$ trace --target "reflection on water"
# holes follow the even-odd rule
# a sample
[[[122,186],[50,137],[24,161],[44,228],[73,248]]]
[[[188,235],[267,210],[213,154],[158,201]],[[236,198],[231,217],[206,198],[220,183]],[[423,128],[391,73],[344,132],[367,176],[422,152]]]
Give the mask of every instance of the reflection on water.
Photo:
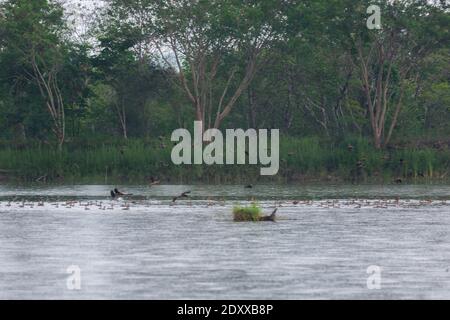
[[[119,201],[112,201],[107,197],[112,186],[0,187],[0,299],[31,298],[89,299],[93,298],[156,299],[229,299],[370,298],[450,298],[450,186],[287,186],[255,186],[252,190],[238,186],[179,186],[127,187],[127,191],[137,196]],[[233,223],[231,214],[234,203],[244,203],[252,198],[258,200],[267,213],[275,206],[280,206],[278,223]],[[67,267],[75,264],[81,268],[81,291],[67,290]],[[381,266],[381,290],[367,290],[367,268],[373,265]],[[192,190],[192,198],[172,204],[170,198],[187,190]],[[295,206],[291,200],[300,200]]]

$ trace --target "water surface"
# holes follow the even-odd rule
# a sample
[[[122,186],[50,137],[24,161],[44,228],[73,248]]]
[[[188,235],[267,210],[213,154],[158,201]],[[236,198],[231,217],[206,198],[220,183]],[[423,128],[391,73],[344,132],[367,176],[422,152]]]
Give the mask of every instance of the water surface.
[[[111,200],[108,196],[111,186],[70,186],[24,187],[0,186],[0,299],[266,299],[450,299],[450,186],[434,185],[406,186],[357,186],[291,185],[287,186],[255,186],[251,190],[238,186],[131,186],[124,188],[135,195],[121,200]],[[248,203],[256,199],[268,214],[278,206],[278,223],[233,223],[231,214],[233,205]],[[81,290],[68,290],[66,269],[73,264],[81,268]],[[368,266],[381,266],[381,288],[373,291],[367,288]],[[172,203],[172,197],[188,190],[192,191],[192,198]]]

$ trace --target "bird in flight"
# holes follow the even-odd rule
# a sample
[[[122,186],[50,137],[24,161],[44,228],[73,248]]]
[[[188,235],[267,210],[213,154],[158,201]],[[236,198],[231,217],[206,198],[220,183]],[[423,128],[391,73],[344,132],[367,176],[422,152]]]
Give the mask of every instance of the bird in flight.
[[[173,198],[172,201],[173,203],[177,201],[177,200],[181,198],[186,198],[190,196],[188,195],[192,192],[191,191],[188,191],[184,192],[180,195]]]

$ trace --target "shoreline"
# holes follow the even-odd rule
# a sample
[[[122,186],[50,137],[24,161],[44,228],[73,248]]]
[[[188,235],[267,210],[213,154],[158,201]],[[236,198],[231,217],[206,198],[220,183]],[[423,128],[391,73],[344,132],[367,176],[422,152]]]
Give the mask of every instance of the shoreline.
[[[63,186],[72,185],[76,186],[87,185],[106,185],[139,186],[147,186],[151,187],[166,186],[180,186],[185,185],[200,186],[204,185],[209,186],[243,186],[247,185],[246,181],[229,179],[223,182],[217,183],[209,181],[199,180],[194,180],[176,181],[171,179],[166,181],[164,179],[160,184],[152,185],[146,181],[141,179],[134,179],[124,180],[117,178],[112,178],[107,181],[91,177],[87,177],[79,179],[67,178],[69,179],[56,179],[43,182],[42,181],[24,180],[17,177],[12,177],[8,179],[0,180],[0,185],[13,186]],[[402,183],[398,183],[393,180],[368,179],[363,181],[354,182],[340,178],[341,177],[334,177],[318,179],[311,177],[296,180],[288,179],[282,177],[274,179],[264,179],[260,181],[250,181],[252,186],[265,186],[269,185],[278,186],[293,186],[297,185],[320,186],[350,186],[348,185],[363,186],[365,185],[370,186],[396,186],[435,185],[450,185],[450,179],[424,178],[403,179]]]
[[[11,181],[27,183],[33,182],[50,183],[147,183],[153,179],[167,184],[202,183],[206,184],[305,183],[400,183],[433,183],[450,181],[450,148],[417,147],[396,145],[384,150],[375,149],[369,140],[361,138],[349,138],[339,142],[310,137],[305,138],[282,136],[280,140],[280,154],[278,175],[272,176],[260,176],[261,165],[174,165],[171,160],[171,142],[167,139],[159,139],[118,141],[114,144],[102,143],[95,143],[89,146],[68,145],[60,152],[48,146],[6,147],[0,148],[0,183]]]

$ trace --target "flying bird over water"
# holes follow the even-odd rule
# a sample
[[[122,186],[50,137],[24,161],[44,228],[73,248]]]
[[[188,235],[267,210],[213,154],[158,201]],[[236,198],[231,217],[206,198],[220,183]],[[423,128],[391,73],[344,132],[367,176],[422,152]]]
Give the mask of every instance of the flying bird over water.
[[[116,195],[117,196],[126,196],[128,195],[129,196],[133,194],[127,194],[120,191],[116,188],[115,187],[114,192]]]
[[[133,194],[127,194],[120,191],[116,188],[115,189],[110,191],[110,194],[113,199],[115,199],[119,197],[120,196],[130,196]]]
[[[190,196],[188,195],[192,192],[191,191],[187,191],[185,192],[184,192],[180,195],[173,198],[172,202],[174,203],[175,202],[180,198],[186,198]]]

